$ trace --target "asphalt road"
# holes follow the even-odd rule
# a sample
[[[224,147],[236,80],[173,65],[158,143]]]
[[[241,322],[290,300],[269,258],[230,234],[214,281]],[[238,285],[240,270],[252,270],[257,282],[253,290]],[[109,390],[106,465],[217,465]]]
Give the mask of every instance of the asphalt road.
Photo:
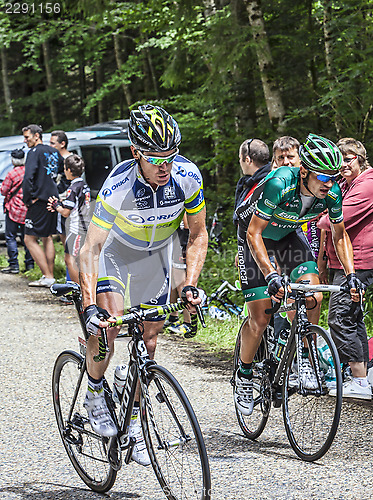
[[[174,373],[188,394],[200,422],[208,450],[212,477],[212,498],[216,500],[283,499],[367,499],[372,497],[373,476],[370,470],[373,451],[373,405],[344,403],[340,428],[330,451],[317,463],[304,463],[296,457],[287,440],[282,420],[281,410],[273,409],[265,431],[256,443],[249,441],[241,435],[235,416],[229,379],[231,375],[228,364],[208,355],[195,344],[161,336],[156,357],[157,361]],[[103,498],[88,489],[76,474],[63,448],[55,422],[51,397],[51,378],[54,361],[60,351],[68,348],[77,350],[77,336],[80,328],[72,306],[63,306],[45,289],[29,289],[25,277],[0,275],[0,378],[1,382],[0,405],[0,499],[58,499],[77,499],[82,500]],[[115,484],[107,496],[113,499],[160,500],[164,497],[151,468],[131,464],[122,468]],[[121,361],[120,352],[127,352],[118,343],[116,361]],[[108,376],[110,381],[116,364],[115,359]]]

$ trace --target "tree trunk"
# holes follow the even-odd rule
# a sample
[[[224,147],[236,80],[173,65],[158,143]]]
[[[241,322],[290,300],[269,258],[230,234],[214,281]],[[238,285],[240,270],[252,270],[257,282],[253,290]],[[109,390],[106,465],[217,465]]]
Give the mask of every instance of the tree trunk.
[[[2,78],[4,97],[5,104],[10,126],[11,134],[14,134],[13,111],[8,75],[7,56],[6,49],[3,47],[1,47],[1,58]]]
[[[329,88],[332,93],[334,86],[334,78],[332,46],[332,33],[330,28],[330,24],[332,13],[331,3],[327,2],[324,6],[323,26],[324,38],[325,59],[326,63],[326,67],[329,83]],[[338,106],[336,100],[332,97],[331,103],[334,113],[334,124],[338,138],[341,134],[342,126],[340,114],[338,112]]]
[[[51,118],[53,126],[57,124],[58,119],[57,118],[57,111],[52,94],[53,86],[54,88],[53,81],[53,75],[50,62],[50,57],[49,44],[46,39],[42,44],[42,48],[43,52],[45,69],[46,73],[47,83],[48,98]]]
[[[104,98],[97,103],[98,115],[98,120],[99,122],[103,122],[107,121],[107,112],[104,100]],[[99,64],[96,71],[96,84],[98,89],[102,87],[104,80],[104,72],[103,65]]]
[[[284,107],[280,93],[276,86],[272,76],[273,70],[273,62],[267,36],[265,29],[263,17],[261,9],[257,0],[244,0],[246,7],[253,36],[255,43],[255,47],[262,84],[269,119],[272,125],[278,132],[282,131],[284,126],[283,121],[285,113]]]
[[[123,64],[120,47],[119,37],[117,33],[113,33],[114,45],[115,56],[118,70],[120,72]],[[128,85],[124,83],[122,83],[123,92],[125,97],[128,108],[132,105],[132,100],[130,90]]]

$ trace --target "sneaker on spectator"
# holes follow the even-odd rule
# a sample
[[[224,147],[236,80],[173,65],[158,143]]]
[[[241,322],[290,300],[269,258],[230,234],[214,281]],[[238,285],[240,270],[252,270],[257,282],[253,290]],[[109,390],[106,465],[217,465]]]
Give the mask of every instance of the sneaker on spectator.
[[[136,462],[141,465],[146,466],[150,465],[151,461],[147,450],[143,436],[141,425],[139,424],[137,420],[133,420],[135,421],[131,421],[129,428],[129,437],[133,437],[136,439],[136,443],[133,449],[132,455],[132,459]]]
[[[179,324],[175,326],[173,325],[168,327],[168,330],[174,333],[184,335],[191,332],[191,326],[185,323],[181,324]]]
[[[311,364],[309,359],[307,358],[306,358],[302,360],[302,384],[304,388],[309,390],[313,390],[318,388],[318,383],[316,375],[313,367]]]
[[[235,375],[234,399],[236,407],[243,415],[248,416],[252,414],[254,405],[253,396],[253,380],[238,376],[238,369]]]
[[[363,387],[352,378],[348,380],[343,384],[342,391],[342,396],[348,398],[364,399],[368,400],[372,399],[372,393],[371,386]],[[332,389],[328,392],[330,396],[336,396],[336,389]]]
[[[103,388],[100,392],[95,391],[93,392],[88,388],[83,406],[87,411],[92,429],[98,434],[107,437],[111,437],[117,435],[117,428],[111,416],[105,400]]]
[[[49,288],[51,285],[55,283],[55,279],[53,278],[47,278],[43,275],[40,279],[29,283],[29,286],[34,287],[45,287]]]
[[[1,272],[7,274],[18,274],[19,272],[19,268],[11,266],[1,269]]]

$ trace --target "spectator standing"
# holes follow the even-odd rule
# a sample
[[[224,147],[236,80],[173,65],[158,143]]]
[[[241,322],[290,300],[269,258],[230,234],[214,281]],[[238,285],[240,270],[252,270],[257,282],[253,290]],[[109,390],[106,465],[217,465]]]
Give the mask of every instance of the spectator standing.
[[[300,161],[299,152],[300,144],[298,140],[290,136],[283,136],[275,140],[273,147],[273,151],[272,164],[273,168],[278,168],[283,166],[296,167],[300,167]]]
[[[343,160],[340,170],[343,179],[340,183],[343,199],[342,204],[345,227],[352,243],[356,275],[367,287],[373,283],[373,171],[367,160],[366,149],[360,141],[352,138],[343,138],[337,144],[343,155]],[[366,329],[363,318],[355,318],[350,313],[350,299],[347,293],[336,292],[331,294],[329,305],[329,312],[328,321],[331,333],[338,350],[341,362],[349,364],[352,374],[352,379],[346,381],[343,386],[343,397],[350,397],[362,399],[372,399],[371,388],[367,379],[368,344]],[[325,249],[330,271],[330,283],[337,285],[346,285],[346,278],[331,241],[332,237],[330,223],[325,215],[319,221],[318,226],[326,232]],[[320,280],[323,284],[328,282],[325,260],[322,249],[317,263],[320,270]],[[336,396],[335,390],[330,390],[330,395]]]
[[[239,180],[236,187],[235,196],[235,210],[243,201],[249,197],[261,179],[265,177],[271,170],[271,165],[269,162],[269,148],[264,142],[259,139],[248,139],[243,142],[239,149],[239,162],[243,176]],[[233,221],[237,227],[238,219],[234,211]]]
[[[29,283],[29,286],[50,287],[55,281],[53,276],[55,252],[52,235],[56,233],[56,213],[47,211],[47,201],[50,196],[58,196],[56,180],[58,172],[63,168],[63,158],[55,149],[48,145],[44,145],[42,141],[42,128],[34,124],[30,124],[22,129],[24,140],[30,149],[27,155],[25,166],[25,174],[23,182],[23,201],[28,208],[25,221],[25,243],[35,261],[42,271],[42,276],[39,280]],[[38,238],[42,238],[43,248],[38,244]]]
[[[27,209],[22,200],[23,195],[22,188],[22,184],[25,172],[25,153],[23,149],[16,149],[11,152],[11,160],[14,168],[7,174],[1,186],[1,193],[4,197],[4,207],[6,216],[5,227],[5,236],[7,248],[9,266],[1,270],[2,273],[19,274],[18,250],[16,238],[19,233],[21,242],[25,249],[25,265],[26,271],[33,269],[34,265],[33,259],[27,247],[24,243],[24,228]]]
[[[49,198],[47,207],[51,212],[56,211],[64,218],[69,218],[69,224],[65,246],[65,262],[68,269],[71,280],[79,284],[79,272],[78,261],[80,249],[83,244],[89,223],[90,199],[90,189],[81,176],[84,170],[84,160],[76,154],[72,154],[65,159],[65,167],[64,167],[66,179],[70,182],[70,186],[67,191],[65,200],[61,202],[59,198],[54,196]]]
[[[51,132],[50,142],[50,146],[54,148],[59,152],[63,159],[65,159],[73,153],[67,150],[68,142],[68,138],[66,134],[63,130],[55,130]],[[58,192],[61,194],[65,193],[68,188],[70,183],[66,177],[64,170],[60,171],[59,170],[60,178],[57,184]]]

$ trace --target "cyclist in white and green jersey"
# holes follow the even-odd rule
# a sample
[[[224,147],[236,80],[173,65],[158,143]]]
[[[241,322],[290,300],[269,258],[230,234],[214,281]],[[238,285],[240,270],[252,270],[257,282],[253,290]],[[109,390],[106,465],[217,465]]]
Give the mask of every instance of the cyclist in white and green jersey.
[[[355,274],[351,242],[345,229],[343,221],[341,192],[336,180],[343,157],[336,145],[327,139],[310,133],[300,151],[301,166],[297,168],[284,166],[273,171],[267,175],[254,191],[250,199],[243,203],[236,211],[239,220],[238,239],[238,258],[241,286],[247,304],[248,318],[242,331],[240,359],[239,366],[235,378],[235,404],[242,414],[250,415],[253,410],[252,362],[271,317],[264,311],[271,307],[270,298],[279,303],[284,294],[281,277],[273,268],[270,257],[275,257],[282,271],[290,276],[292,281],[309,280],[311,284],[319,283],[317,266],[308,241],[302,231],[298,230],[302,224],[319,216],[326,209],[331,220],[334,246],[345,272],[350,290],[352,300],[359,301],[358,289],[364,287]],[[308,368],[303,371],[303,384],[305,388],[311,389],[315,388],[317,381],[310,362]],[[307,312],[311,323],[318,323],[320,310],[316,307]]]
[[[146,308],[167,303],[169,298],[172,255],[172,238],[186,211],[190,232],[186,254],[187,266],[186,286],[196,286],[206,256],[208,239],[205,223],[205,207],[202,178],[198,168],[191,162],[179,154],[181,135],[176,121],[163,108],[146,105],[130,113],[129,134],[133,159],[122,162],[114,168],[101,188],[80,258],[80,278],[84,311],[83,316],[88,331],[91,335],[87,347],[87,366],[89,385],[85,403],[93,430],[105,436],[114,436],[117,431],[106,405],[102,389],[103,377],[113,351],[114,340],[120,328],[108,328],[108,340],[111,354],[103,362],[93,362],[93,356],[97,353],[100,328],[110,326],[110,317],[123,315],[125,298],[132,306],[142,304]],[[144,444],[139,423],[130,428],[130,436],[137,438],[132,458],[143,465],[151,464]],[[157,335],[163,327],[163,320],[144,323],[144,340],[149,354],[152,358],[156,347]],[[186,295],[192,306],[200,302],[200,298],[194,298],[189,290]],[[98,319],[100,308],[104,309],[109,322]],[[139,409],[136,403],[135,412]]]

